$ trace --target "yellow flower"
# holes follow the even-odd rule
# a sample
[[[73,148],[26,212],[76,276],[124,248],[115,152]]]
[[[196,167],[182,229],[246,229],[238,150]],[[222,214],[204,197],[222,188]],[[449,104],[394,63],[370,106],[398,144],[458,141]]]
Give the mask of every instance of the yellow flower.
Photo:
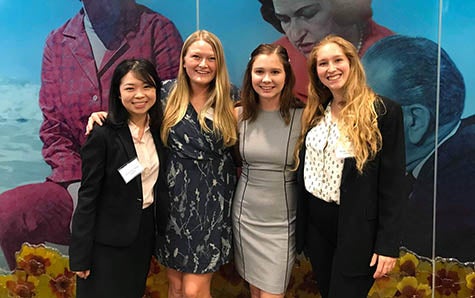
[[[407,254],[402,255],[399,260],[399,270],[403,276],[416,276],[416,269],[419,264],[419,262],[418,258],[414,255],[410,253],[405,253]]]
[[[387,276],[376,279],[374,283],[372,288],[370,289],[369,296],[371,296],[375,295],[375,297],[394,297],[395,294],[397,290],[396,287],[398,281],[395,276],[396,275],[390,275],[388,276]]]
[[[168,285],[166,273],[166,268],[160,264],[156,258],[152,257],[148,274],[146,282],[146,287],[145,291],[144,298],[153,298],[166,297],[168,290]]]
[[[42,297],[38,295],[37,287],[39,282],[37,278],[32,275],[29,279],[25,272],[14,272],[13,274],[4,276],[0,276],[0,285],[2,297],[28,298],[37,297]]]
[[[474,271],[467,266],[454,260],[449,260],[437,257],[435,267],[435,278],[434,276],[435,283],[434,292],[442,297],[447,298],[470,297],[474,297],[473,292],[468,286],[468,282],[466,285],[466,276]],[[432,275],[428,277],[428,282],[432,283]]]
[[[410,276],[416,277],[419,283],[427,283],[428,278],[430,278],[432,274],[432,263],[430,259],[423,257],[421,257],[405,249],[401,249],[400,256],[397,262],[392,274],[400,281],[403,277]]]
[[[466,284],[467,288],[472,289],[470,290],[475,290],[475,272],[470,272],[472,273],[467,274],[465,278],[466,280]]]
[[[60,274],[55,277],[50,279],[48,285],[52,295],[49,297],[64,298],[70,298],[74,297],[75,293],[76,278],[74,273],[65,268],[64,269],[64,273]]]
[[[74,297],[75,281],[75,275],[69,270],[68,257],[61,254],[55,249],[47,247],[43,244],[39,245],[33,245],[25,243],[16,255],[17,266],[13,274],[9,277],[0,276],[0,287],[8,290],[8,297],[45,297],[68,298]]]
[[[407,276],[409,277],[405,277],[397,284],[397,288],[400,294],[398,297],[401,298],[422,298],[431,295],[431,290],[428,284],[419,284],[418,280],[415,277],[411,276]]]
[[[47,247],[43,244],[37,245],[33,245],[26,243],[24,243],[20,251],[16,256],[17,266],[16,270],[25,270],[29,275],[39,276],[43,274],[54,276],[56,276],[63,273],[65,268],[69,268],[67,257],[62,255],[55,249]]]

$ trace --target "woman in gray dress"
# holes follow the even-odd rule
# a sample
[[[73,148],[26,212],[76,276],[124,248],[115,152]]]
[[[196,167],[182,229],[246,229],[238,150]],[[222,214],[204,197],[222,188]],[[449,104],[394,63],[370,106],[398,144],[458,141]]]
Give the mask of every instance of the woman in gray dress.
[[[295,256],[296,181],[293,156],[294,146],[299,135],[302,104],[294,96],[292,92],[295,80],[285,48],[279,45],[261,44],[252,53],[243,80],[240,106],[236,108],[239,124],[239,150],[243,162],[242,171],[234,197],[233,208],[233,228],[236,270],[249,283],[252,297],[283,297],[290,278]]]

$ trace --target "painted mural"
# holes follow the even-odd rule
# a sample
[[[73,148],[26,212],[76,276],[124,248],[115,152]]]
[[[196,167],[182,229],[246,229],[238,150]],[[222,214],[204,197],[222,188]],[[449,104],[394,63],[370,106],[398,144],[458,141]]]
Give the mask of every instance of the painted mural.
[[[84,127],[90,112],[106,109],[106,91],[111,70],[125,57],[140,54],[154,61],[162,79],[172,78],[175,74],[182,39],[199,27],[214,32],[223,42],[231,80],[238,88],[251,50],[259,43],[279,43],[287,48],[297,79],[295,95],[305,102],[307,82],[306,57],[315,42],[329,33],[342,35],[354,44],[363,60],[369,82],[375,91],[400,103],[404,114],[409,195],[402,232],[401,256],[392,275],[377,281],[369,294],[373,297],[475,297],[475,203],[473,198],[475,173],[475,56],[475,3],[458,0],[385,1],[381,0],[261,0],[233,1],[207,0],[196,1],[186,0],[179,4],[175,1],[82,0],[12,1],[0,0],[0,32],[2,36],[0,77],[0,297],[74,297],[74,277],[68,269],[67,254],[70,220],[80,182],[79,149],[85,140]],[[319,297],[317,286],[311,280],[311,268],[304,256],[299,256],[288,291],[287,297]],[[224,267],[213,281],[214,297],[249,297],[248,289],[231,265]],[[166,297],[166,280],[163,267],[153,259],[147,286],[149,297]],[[96,30],[95,38],[87,34],[91,25]]]

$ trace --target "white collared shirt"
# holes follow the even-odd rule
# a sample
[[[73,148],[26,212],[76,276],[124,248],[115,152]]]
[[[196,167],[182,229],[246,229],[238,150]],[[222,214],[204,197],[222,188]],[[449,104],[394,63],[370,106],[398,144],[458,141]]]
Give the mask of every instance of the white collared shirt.
[[[327,202],[336,202],[338,205],[340,201],[340,189],[341,179],[344,163],[344,158],[337,156],[337,149],[341,146],[339,129],[337,123],[332,121],[330,103],[325,110],[323,119],[314,127],[310,129],[306,137],[306,152],[304,164],[304,181],[306,190],[315,196]]]
[[[139,127],[134,124],[133,122],[129,121],[128,125],[132,136],[135,149],[137,154],[138,160],[143,169],[141,176],[143,195],[143,210],[153,203],[154,199],[154,195],[153,188],[157,180],[159,171],[159,160],[154,141],[149,126],[147,126],[141,139],[139,139]]]

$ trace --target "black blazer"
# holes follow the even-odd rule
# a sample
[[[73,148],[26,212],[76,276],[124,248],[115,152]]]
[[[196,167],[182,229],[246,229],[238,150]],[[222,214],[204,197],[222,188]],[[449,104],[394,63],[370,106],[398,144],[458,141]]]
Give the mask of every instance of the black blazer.
[[[96,125],[81,150],[82,164],[82,179],[79,194],[78,205],[73,216],[71,244],[69,248],[70,266],[73,271],[83,271],[91,268],[91,259],[92,249],[95,242],[112,246],[129,246],[134,240],[139,230],[142,208],[142,186],[141,175],[137,176],[126,184],[119,172],[119,168],[137,157],[131,134],[127,124],[119,127],[106,124],[102,126]],[[159,137],[159,132],[151,131],[159,158],[159,176],[154,188],[154,210],[157,238],[164,238],[165,227],[167,219],[168,196],[166,178],[166,163],[168,154]]]
[[[401,240],[401,216],[406,202],[407,192],[405,188],[405,153],[403,120],[401,107],[397,103],[382,97],[383,103],[376,103],[376,109],[378,113],[378,125],[382,136],[383,146],[374,159],[367,162],[361,175],[356,168],[356,162],[354,158],[345,158],[340,188],[340,200],[336,260],[348,275],[368,274],[370,269],[369,265],[373,253],[394,257],[398,257]],[[308,213],[306,192],[303,177],[303,166],[306,148],[304,143],[300,152],[300,162],[298,172],[299,197],[297,211],[297,250],[300,252],[305,249],[305,237],[307,217],[312,215]]]

